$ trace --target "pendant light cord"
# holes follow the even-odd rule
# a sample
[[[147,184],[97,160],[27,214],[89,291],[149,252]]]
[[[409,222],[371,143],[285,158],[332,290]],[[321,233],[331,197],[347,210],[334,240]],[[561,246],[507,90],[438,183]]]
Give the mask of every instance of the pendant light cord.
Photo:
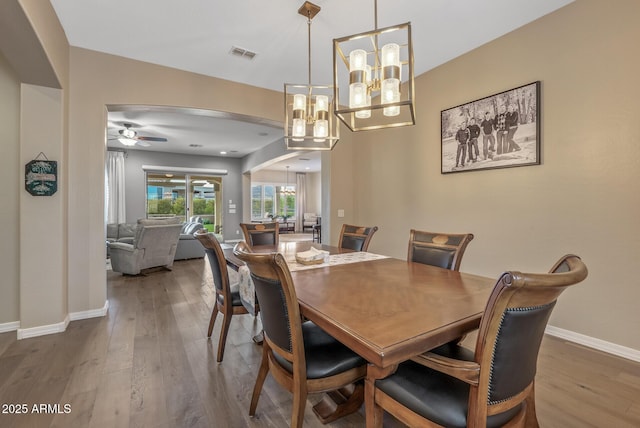
[[[311,12],[307,10],[308,24],[308,84],[311,85],[311,32]]]

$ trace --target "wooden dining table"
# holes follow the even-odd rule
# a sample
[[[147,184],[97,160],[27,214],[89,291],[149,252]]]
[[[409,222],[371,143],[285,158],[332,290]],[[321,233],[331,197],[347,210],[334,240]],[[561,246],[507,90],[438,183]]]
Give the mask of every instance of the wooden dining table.
[[[302,315],[313,322],[368,361],[366,388],[372,388],[375,380],[392,374],[399,363],[453,340],[478,327],[484,309],[495,282],[493,279],[388,257],[354,263],[331,265],[291,272]],[[311,246],[337,254],[350,251],[320,244],[305,242],[280,244],[276,249],[287,257],[300,251],[307,251]],[[241,266],[243,262],[235,257],[231,248],[223,250],[230,266]],[[371,405],[366,404],[367,426],[373,426]],[[268,252],[276,250],[273,246],[253,247],[254,252]]]

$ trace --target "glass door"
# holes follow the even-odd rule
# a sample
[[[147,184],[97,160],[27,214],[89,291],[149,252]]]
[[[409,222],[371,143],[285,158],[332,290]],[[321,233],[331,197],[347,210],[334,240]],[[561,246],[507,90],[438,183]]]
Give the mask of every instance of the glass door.
[[[146,218],[173,217],[180,217],[182,221],[187,221],[192,217],[200,217],[199,219],[209,231],[216,233],[222,233],[222,177],[184,174],[164,173],[154,173],[148,172],[146,178]]]

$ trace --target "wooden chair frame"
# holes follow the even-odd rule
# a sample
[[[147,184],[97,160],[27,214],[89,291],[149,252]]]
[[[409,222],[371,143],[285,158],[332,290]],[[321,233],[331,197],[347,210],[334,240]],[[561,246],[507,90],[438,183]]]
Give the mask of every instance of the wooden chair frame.
[[[339,237],[339,247],[343,248],[343,239],[346,237],[360,238],[364,240],[361,251],[366,252],[370,243],[372,237],[378,229],[377,225],[372,227],[364,226],[359,226],[347,224],[343,224]],[[351,230],[356,230],[353,232],[349,231]]]
[[[252,253],[245,243],[239,242],[234,249],[234,254],[247,264],[253,276],[281,282],[285,297],[286,307],[289,317],[289,325],[293,352],[284,349],[272,341],[265,330],[262,359],[252,396],[249,414],[254,416],[262,388],[267,375],[270,371],[276,381],[293,394],[292,418],[291,427],[301,427],[308,393],[329,392],[334,401],[337,394],[343,402],[336,407],[330,400],[326,399],[314,406],[314,411],[323,423],[327,423],[358,410],[362,403],[364,393],[362,384],[352,385],[366,376],[366,364],[330,377],[315,379],[307,379],[302,327],[302,318],[292,278],[284,257],[278,253]],[[294,373],[290,373],[279,364],[274,357],[274,352],[292,364]]]
[[[499,279],[488,301],[480,326],[476,344],[474,361],[461,361],[429,352],[413,358],[413,361],[461,380],[470,385],[467,419],[467,426],[473,428],[485,428],[487,417],[515,408],[520,404],[524,404],[521,410],[506,426],[520,426],[537,427],[538,423],[535,414],[535,397],[533,381],[522,391],[508,399],[492,404],[488,400],[493,354],[502,320],[503,313],[507,310],[546,305],[554,302],[565,289],[584,280],[588,272],[583,262],[576,255],[566,255],[555,264],[548,274],[531,274],[516,272],[505,272]],[[367,426],[382,427],[383,410],[387,411],[404,423],[410,426],[436,427],[440,426],[413,412],[374,386],[373,381],[367,380],[365,394]]]
[[[274,239],[275,241],[274,245],[277,246],[279,242],[279,226],[278,222],[272,222],[270,223],[240,223],[240,226],[243,232],[244,238],[246,242],[249,247],[255,246],[253,237],[258,234],[267,233],[275,233]]]
[[[465,251],[468,244],[474,237],[472,233],[460,234],[451,234],[435,232],[422,231],[411,229],[408,246],[407,261],[414,261],[414,250],[418,247],[449,251],[453,251],[454,255],[451,264],[451,266],[447,268],[458,272]],[[427,241],[419,239],[422,235],[429,236],[433,236],[431,241]],[[458,242],[458,244],[450,244],[449,241]]]
[[[218,345],[217,362],[222,362],[230,323],[233,315],[249,314],[243,305],[233,307],[232,302],[230,283],[227,266],[223,251],[218,241],[213,234],[208,233],[205,228],[194,233],[194,235],[202,244],[207,249],[212,251],[216,258],[219,266],[220,272],[221,284],[214,284],[215,295],[215,299],[209,324],[207,338],[211,337],[218,312],[223,313],[223,325],[221,329]],[[259,308],[258,304],[256,303],[254,316],[257,315]],[[212,270],[216,267],[211,266]]]

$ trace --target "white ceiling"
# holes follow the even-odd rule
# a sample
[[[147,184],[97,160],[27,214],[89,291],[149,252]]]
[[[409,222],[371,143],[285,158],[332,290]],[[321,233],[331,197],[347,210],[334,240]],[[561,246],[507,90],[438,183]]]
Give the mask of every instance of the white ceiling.
[[[306,83],[308,74],[307,40],[307,19],[296,12],[305,0],[237,0],[233,1],[193,0],[51,0],[71,45],[274,90],[282,91],[284,83]],[[378,28],[408,22],[412,24],[416,76],[557,9],[573,0],[379,0],[378,5]],[[224,118],[201,115],[188,122],[187,114],[143,110],[139,112],[115,112],[109,115],[110,122],[130,121],[140,126],[140,135],[167,137],[172,143],[179,140],[200,141],[212,153],[235,149],[239,152],[232,156],[240,156],[283,137],[282,130],[263,124],[239,124]],[[314,0],[322,10],[313,20],[311,28],[312,84],[332,84],[332,39],[375,29],[373,0]],[[253,60],[230,55],[233,46],[247,49],[257,54]],[[191,135],[186,132],[191,126],[199,130]],[[208,129],[206,123],[222,121]],[[161,142],[152,146],[162,151]]]

